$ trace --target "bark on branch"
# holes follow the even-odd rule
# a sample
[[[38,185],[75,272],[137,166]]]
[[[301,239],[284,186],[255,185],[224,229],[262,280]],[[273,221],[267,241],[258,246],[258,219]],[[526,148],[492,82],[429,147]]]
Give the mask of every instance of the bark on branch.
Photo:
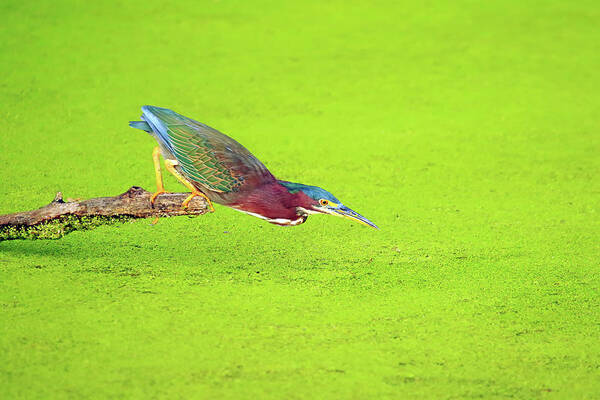
[[[140,187],[133,186],[123,194],[112,197],[102,197],[79,201],[64,201],[60,192],[50,204],[36,210],[0,215],[0,241],[20,239],[58,239],[75,230],[89,230],[101,225],[107,225],[126,222],[136,218],[165,217],[185,215],[195,216],[208,213],[208,207],[206,202],[203,198],[198,196],[192,199],[187,209],[183,209],[181,204],[190,193],[166,193],[158,196],[153,207],[150,202],[151,193]]]

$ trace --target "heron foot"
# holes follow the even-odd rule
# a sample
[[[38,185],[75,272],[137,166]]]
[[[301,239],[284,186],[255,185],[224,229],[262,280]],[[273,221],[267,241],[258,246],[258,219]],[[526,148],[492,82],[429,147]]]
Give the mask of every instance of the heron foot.
[[[153,194],[150,199],[151,204],[154,208],[154,204],[157,197],[161,194],[168,193],[173,193],[165,190],[159,190]]]
[[[192,192],[182,203],[182,208],[184,209],[188,208],[190,202],[194,197],[199,196],[204,198],[207,202],[210,212],[214,212],[215,211],[211,201],[206,195],[200,192]]]

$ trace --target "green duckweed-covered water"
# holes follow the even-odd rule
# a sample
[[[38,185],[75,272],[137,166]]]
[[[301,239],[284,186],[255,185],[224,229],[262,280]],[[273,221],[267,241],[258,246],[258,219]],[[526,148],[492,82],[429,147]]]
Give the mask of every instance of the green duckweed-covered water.
[[[48,203],[60,189],[67,198],[117,195],[134,184],[153,190],[152,138],[127,126],[145,104],[167,107],[220,129],[245,145],[281,179],[321,186],[380,226],[380,232],[334,217],[313,216],[300,227],[282,228],[219,206],[213,215],[162,220],[155,226],[143,221],[73,233],[58,241],[13,241],[0,243],[0,398],[26,398],[397,399],[590,399],[599,397],[600,149],[600,7],[596,1],[292,2],[225,1],[25,2],[0,2],[0,160],[1,170],[0,214],[35,208]],[[185,190],[169,176],[167,189]]]

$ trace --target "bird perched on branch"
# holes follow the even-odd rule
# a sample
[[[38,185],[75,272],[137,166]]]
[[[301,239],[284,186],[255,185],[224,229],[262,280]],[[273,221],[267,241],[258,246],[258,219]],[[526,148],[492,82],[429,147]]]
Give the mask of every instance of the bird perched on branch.
[[[261,162],[237,141],[206,125],[176,113],[168,109],[152,106],[142,106],[142,121],[130,121],[130,126],[147,132],[157,140],[158,145],[153,152],[157,186],[157,192],[151,197],[152,204],[160,194],[165,193],[159,159],[162,153],[166,169],[191,190],[191,194],[181,205],[186,208],[193,197],[200,196],[206,199],[210,208],[214,212],[212,202],[221,204],[279,225],[298,225],[304,223],[310,214],[328,214],[348,218],[370,227],[377,228],[372,222],[344,205],[330,193],[318,187],[285,181],[276,179]]]

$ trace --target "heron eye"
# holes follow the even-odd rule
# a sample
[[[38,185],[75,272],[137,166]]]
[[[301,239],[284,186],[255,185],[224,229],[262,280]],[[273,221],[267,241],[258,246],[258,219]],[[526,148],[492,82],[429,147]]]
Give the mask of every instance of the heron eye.
[[[322,199],[318,202],[323,206],[327,206],[329,203],[329,201],[325,199]]]

